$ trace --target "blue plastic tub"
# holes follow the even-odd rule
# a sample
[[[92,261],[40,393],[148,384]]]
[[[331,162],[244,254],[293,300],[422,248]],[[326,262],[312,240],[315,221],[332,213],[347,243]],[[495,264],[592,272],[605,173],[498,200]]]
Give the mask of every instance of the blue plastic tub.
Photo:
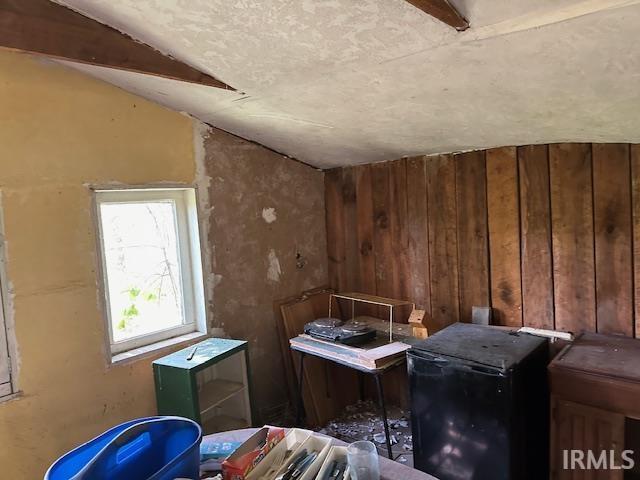
[[[60,458],[50,467],[45,476],[45,480],[172,480],[179,478],[199,479],[199,449],[202,438],[201,426],[191,420],[179,417],[149,417],[135,420],[121,424],[71,451]]]

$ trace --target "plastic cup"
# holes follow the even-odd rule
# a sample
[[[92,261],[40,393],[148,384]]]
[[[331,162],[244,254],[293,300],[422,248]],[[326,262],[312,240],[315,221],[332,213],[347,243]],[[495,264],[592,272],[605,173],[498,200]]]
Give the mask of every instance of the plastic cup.
[[[380,480],[380,474],[378,453],[374,444],[369,441],[358,441],[349,445],[347,449],[348,462],[351,474],[354,480]]]

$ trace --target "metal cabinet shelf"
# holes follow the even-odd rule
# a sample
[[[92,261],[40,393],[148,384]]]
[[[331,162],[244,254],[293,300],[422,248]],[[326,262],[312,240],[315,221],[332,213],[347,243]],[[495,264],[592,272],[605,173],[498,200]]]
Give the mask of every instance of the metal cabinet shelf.
[[[153,365],[158,413],[162,415],[177,415],[189,418],[201,424],[205,434],[232,429],[248,427],[252,425],[252,411],[249,378],[248,345],[246,341],[212,338],[154,361]]]

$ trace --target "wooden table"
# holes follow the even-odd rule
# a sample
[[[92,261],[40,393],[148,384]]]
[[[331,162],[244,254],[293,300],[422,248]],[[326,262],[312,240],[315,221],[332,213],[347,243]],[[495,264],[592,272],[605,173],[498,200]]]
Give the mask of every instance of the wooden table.
[[[380,464],[381,480],[438,480],[437,478],[427,474],[380,456],[379,458]],[[245,441],[259,429],[256,428],[244,429],[218,433],[206,436],[205,438],[221,441]],[[332,445],[347,446],[345,442],[332,438]]]
[[[303,338],[303,336],[299,336],[291,341],[299,339],[307,341],[314,342],[317,346],[326,348],[326,350],[311,349],[301,344],[291,344],[290,348],[300,353],[298,387],[298,407],[297,412],[296,425],[300,425],[302,420],[304,411],[303,392],[304,368],[304,360],[306,355],[314,356],[355,370],[359,373],[361,397],[361,401],[363,396],[362,375],[367,374],[372,375],[375,381],[379,404],[381,412],[384,429],[387,452],[389,460],[393,458],[391,441],[387,416],[387,412],[382,381],[383,375],[392,369],[404,364],[407,361],[405,355],[389,359],[388,363],[378,368],[367,368],[357,363],[337,357],[331,354],[331,348],[337,348],[336,346],[312,339]]]

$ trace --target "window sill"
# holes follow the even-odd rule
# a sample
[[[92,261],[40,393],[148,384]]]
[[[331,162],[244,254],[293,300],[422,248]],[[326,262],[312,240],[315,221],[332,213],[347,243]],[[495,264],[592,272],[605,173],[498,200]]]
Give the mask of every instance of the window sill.
[[[143,359],[147,357],[154,356],[169,350],[178,346],[185,346],[197,340],[205,339],[209,334],[197,331],[154,343],[116,354],[111,356],[111,365],[119,365]]]
[[[10,401],[15,400],[22,397],[22,393],[23,392],[20,391],[13,393],[0,397],[0,404],[6,403]]]

